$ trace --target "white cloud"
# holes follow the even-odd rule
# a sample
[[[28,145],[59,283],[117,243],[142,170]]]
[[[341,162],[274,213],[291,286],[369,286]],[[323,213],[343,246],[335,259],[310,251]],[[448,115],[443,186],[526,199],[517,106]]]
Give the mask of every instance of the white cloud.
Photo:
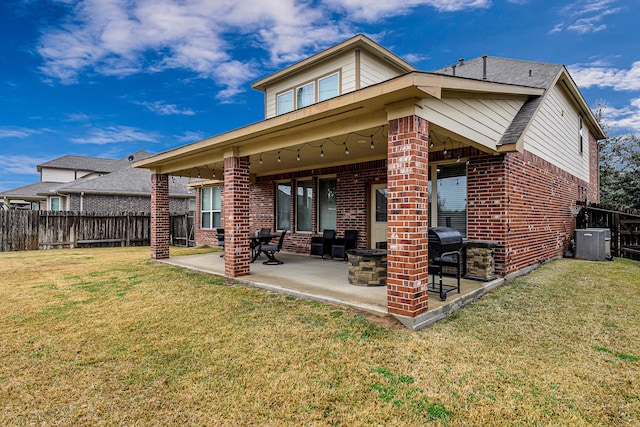
[[[157,142],[157,138],[153,135],[132,127],[122,126],[113,126],[101,129],[99,128],[91,129],[86,136],[78,138],[72,138],[71,142],[78,144],[95,144],[99,145],[120,143],[129,142]]]
[[[205,134],[201,132],[198,132],[188,131],[186,132],[185,132],[181,135],[176,135],[175,138],[181,143],[188,143],[195,142],[201,140],[205,138]]]
[[[582,88],[589,88],[595,86],[601,88],[609,87],[616,91],[635,91],[640,90],[640,60],[633,63],[630,69],[620,69],[612,67],[590,64],[586,65],[576,64],[568,66],[568,70],[578,86]]]
[[[154,102],[133,102],[136,104],[141,105],[153,112],[159,115],[184,115],[191,116],[196,114],[193,110],[189,109],[180,109],[177,105],[173,104],[168,104],[162,101],[158,101]]]
[[[636,132],[640,131],[640,98],[631,99],[630,105],[619,109],[607,106],[604,106],[602,110],[603,117],[608,125],[612,128],[618,131],[623,130],[628,130]]]
[[[23,138],[27,138],[31,136],[41,134],[50,131],[47,129],[37,129],[20,127],[12,126],[0,126],[0,139],[13,138],[17,138],[21,139]]]
[[[359,0],[326,0],[326,3],[331,5],[338,10],[341,9],[346,12],[349,16],[358,20],[362,20],[371,22],[382,17],[395,16],[409,13],[413,8],[421,6],[428,6],[433,8],[440,12],[454,12],[464,10],[490,7],[491,0],[393,0],[381,1]]]
[[[354,33],[353,23],[408,13],[413,8],[422,6],[431,7],[441,12],[452,12],[490,6],[490,0],[390,0],[371,2],[364,0],[326,0],[318,2],[287,0],[258,1],[254,0],[79,0],[75,1],[59,0],[58,4],[67,6],[67,13],[57,26],[43,29],[38,51],[43,60],[41,70],[50,80],[70,84],[78,82],[80,76],[91,73],[119,77],[140,73],[160,72],[170,69],[182,69],[190,71],[199,77],[212,79],[223,87],[216,97],[221,100],[229,100],[244,89],[246,82],[257,77],[262,72],[256,61],[241,62],[233,59],[234,50],[244,48],[266,50],[271,64],[275,66],[296,61],[348,37]]]
[[[0,162],[3,172],[15,174],[37,174],[37,165],[45,162],[50,159],[46,159],[35,157],[17,155],[11,156],[4,156],[0,155]]]
[[[560,32],[565,30],[576,32],[579,34],[592,33],[602,31],[606,29],[607,25],[601,22],[606,16],[619,13],[624,9],[620,7],[614,7],[620,0],[590,0],[586,1],[579,1],[571,4],[561,9],[560,14],[567,22],[556,24],[549,32],[550,34]]]

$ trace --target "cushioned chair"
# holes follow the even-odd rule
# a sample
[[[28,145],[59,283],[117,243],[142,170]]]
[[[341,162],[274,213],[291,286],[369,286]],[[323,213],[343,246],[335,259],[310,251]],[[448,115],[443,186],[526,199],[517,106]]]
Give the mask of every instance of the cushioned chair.
[[[345,262],[347,259],[347,251],[351,249],[355,249],[357,245],[358,230],[346,230],[343,238],[339,238],[335,239],[331,249],[331,259],[338,258],[343,259]]]
[[[265,244],[261,244],[260,247],[261,252],[265,253],[268,258],[269,259],[262,264],[271,265],[276,265],[283,264],[283,262],[275,258],[275,253],[280,252],[282,249],[284,238],[286,233],[285,229],[280,236],[277,244],[269,243]]]
[[[311,238],[310,256],[315,255],[321,256],[323,260],[325,254],[331,255],[331,248],[335,238],[336,231],[329,229],[324,229],[322,237],[316,236]]]
[[[224,249],[224,229],[222,228],[217,228],[216,230],[217,232],[218,246]],[[220,255],[220,257],[224,257],[224,253]]]

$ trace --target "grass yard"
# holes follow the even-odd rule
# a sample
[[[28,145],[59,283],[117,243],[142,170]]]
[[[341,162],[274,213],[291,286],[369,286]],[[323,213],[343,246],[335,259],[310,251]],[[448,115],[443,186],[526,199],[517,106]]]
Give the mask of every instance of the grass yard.
[[[228,283],[224,279],[150,262],[148,248],[112,248],[0,253],[0,425],[270,425],[405,426],[422,425],[479,426],[580,425],[640,426],[640,263],[624,260],[600,263],[572,260],[557,260],[483,298],[455,315],[417,333],[395,325],[383,326],[352,310]],[[172,249],[172,255],[194,253],[203,249]]]

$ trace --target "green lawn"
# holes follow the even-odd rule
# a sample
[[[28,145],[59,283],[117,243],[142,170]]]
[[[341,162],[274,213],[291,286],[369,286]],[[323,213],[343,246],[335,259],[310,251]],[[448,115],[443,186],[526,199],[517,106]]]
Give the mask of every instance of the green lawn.
[[[372,323],[361,313],[345,308],[308,301],[227,282],[223,279],[151,262],[148,248],[112,248],[0,253],[0,425],[340,425],[349,426],[478,425],[589,425],[640,426],[640,263],[620,259],[601,263],[571,260],[557,260],[503,287],[443,321],[416,333],[394,324]],[[172,249],[172,255],[194,253],[203,249]]]

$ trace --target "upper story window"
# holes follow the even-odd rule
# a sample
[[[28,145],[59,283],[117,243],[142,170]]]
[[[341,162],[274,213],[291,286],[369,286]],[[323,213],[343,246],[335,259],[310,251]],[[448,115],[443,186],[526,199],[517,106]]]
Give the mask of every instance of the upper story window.
[[[282,114],[287,113],[293,111],[293,90],[288,91],[283,93],[277,96],[277,114]]]
[[[276,103],[277,115],[284,114],[313,104],[322,101],[332,98],[340,94],[339,85],[339,71],[331,74],[286,91],[281,93],[276,96]]]
[[[307,84],[296,89],[296,108],[302,108],[311,105],[315,102],[315,81]]]
[[[584,130],[583,119],[581,115],[579,115],[579,152],[583,154],[584,134]]]
[[[326,77],[319,79],[318,84],[318,101],[323,101],[334,97],[339,95],[339,89],[338,85],[339,81],[339,77],[338,73],[335,73]]]

